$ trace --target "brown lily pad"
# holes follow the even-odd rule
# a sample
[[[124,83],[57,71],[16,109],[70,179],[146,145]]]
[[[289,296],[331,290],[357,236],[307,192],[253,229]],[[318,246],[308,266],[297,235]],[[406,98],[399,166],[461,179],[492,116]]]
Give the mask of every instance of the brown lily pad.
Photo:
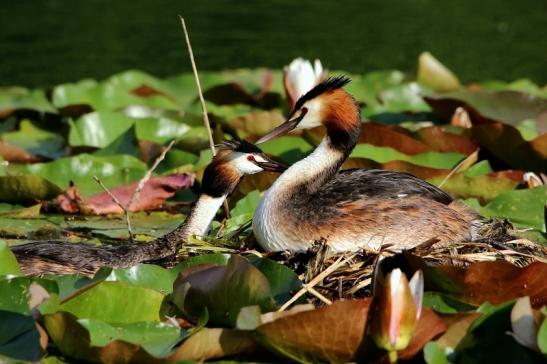
[[[188,174],[175,174],[167,176],[155,177],[150,178],[144,186],[138,199],[128,209],[132,212],[145,211],[160,208],[178,189],[189,187],[193,184],[193,176]],[[76,186],[71,186],[69,189],[57,197],[53,204],[50,204],[49,208],[56,207],[63,212],[72,213],[80,213],[92,215],[119,214],[123,213],[122,208],[113,201],[109,194],[105,192],[86,198],[81,197]],[[126,206],[129,202],[139,182],[135,182],[111,190],[112,194],[118,198],[122,205]]]
[[[314,362],[320,362],[325,361],[333,363],[346,362],[355,360],[358,351],[364,339],[368,313],[372,300],[368,298],[359,300],[338,301],[328,306],[309,311],[301,312],[280,318],[272,322],[259,326],[256,331],[258,340],[271,349],[299,361]]]
[[[529,142],[523,139],[520,133],[517,129],[510,125],[499,123],[489,123],[491,124],[474,125],[471,130],[473,136],[483,148],[487,150],[495,156],[509,165],[514,168],[537,172],[542,172],[547,170],[547,134],[541,135]]]

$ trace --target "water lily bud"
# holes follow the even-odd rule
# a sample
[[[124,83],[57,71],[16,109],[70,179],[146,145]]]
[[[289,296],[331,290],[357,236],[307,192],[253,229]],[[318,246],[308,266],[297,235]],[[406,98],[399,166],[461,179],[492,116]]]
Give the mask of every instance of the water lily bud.
[[[371,324],[371,334],[377,346],[391,352],[399,351],[406,348],[411,339],[419,317],[421,312],[421,302],[423,294],[423,276],[421,271],[417,272],[412,279],[410,285],[405,275],[399,269],[394,269],[387,277],[385,284],[374,299],[375,301],[374,305],[375,309]]]
[[[540,323],[539,313],[535,315],[532,308],[529,295],[518,299],[512,309],[511,314],[511,323],[513,336],[516,341],[522,345],[528,348],[539,352],[537,341],[537,339]]]
[[[532,172],[528,172],[523,174],[523,181],[527,184],[528,188],[533,188],[544,185],[544,180],[538,175]]]
[[[473,126],[469,115],[467,111],[462,107],[457,107],[451,119],[451,125],[464,128],[470,128]]]
[[[310,90],[324,79],[326,78],[327,73],[323,68],[321,63],[317,58],[314,62],[313,67],[310,61],[302,58],[295,58],[289,65],[284,67],[284,84],[288,99],[292,108],[298,99],[298,98]]]

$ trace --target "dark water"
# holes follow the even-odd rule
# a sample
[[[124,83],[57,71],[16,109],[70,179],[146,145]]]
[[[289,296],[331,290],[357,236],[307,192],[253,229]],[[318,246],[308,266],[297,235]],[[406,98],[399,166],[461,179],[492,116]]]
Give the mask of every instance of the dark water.
[[[20,84],[30,86],[45,86],[87,77],[102,78],[127,68],[137,68],[162,76],[190,70],[177,13],[186,16],[198,64],[201,69],[214,69],[263,66],[280,67],[296,56],[318,57],[330,68],[361,72],[389,68],[412,70],[419,52],[429,50],[451,68],[465,81],[492,79],[511,80],[526,76],[541,84],[547,82],[547,0],[443,0],[360,1],[278,0],[267,1],[223,0],[156,0],[111,1],[105,0],[3,0],[0,9],[0,85]]]

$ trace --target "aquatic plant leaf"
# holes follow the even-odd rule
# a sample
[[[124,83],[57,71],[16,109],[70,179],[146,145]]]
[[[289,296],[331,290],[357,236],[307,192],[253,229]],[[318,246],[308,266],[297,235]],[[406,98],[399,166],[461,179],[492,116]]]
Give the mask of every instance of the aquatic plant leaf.
[[[51,199],[58,195],[62,191],[57,185],[42,177],[34,175],[14,175],[12,176],[0,176],[0,201],[12,203],[25,203]]]
[[[407,155],[411,155],[428,152],[432,150],[431,148],[422,142],[414,138],[409,131],[403,128],[372,122],[362,123],[361,133],[358,143],[366,144],[370,144],[381,147],[383,146],[392,148]]]
[[[498,304],[529,295],[533,307],[540,307],[547,304],[547,286],[543,283],[542,278],[547,272],[547,264],[538,261],[522,268],[505,261],[488,261],[471,263],[467,268],[445,265],[433,267],[427,265],[423,259],[406,253],[404,259],[411,269],[405,273],[410,274],[419,269],[423,270],[425,279],[426,291],[432,291],[443,292],[461,302],[477,306],[487,302]]]
[[[135,286],[147,288],[155,290],[163,294],[167,294],[171,293],[176,275],[171,271],[156,265],[150,264],[139,264],[132,267],[126,268],[113,269],[111,273],[106,277],[105,281],[112,281],[123,282]]]
[[[416,165],[412,163],[398,160],[390,161],[382,164],[366,158],[348,158],[342,166],[342,169],[362,168],[367,169],[382,169],[409,173],[424,180],[436,177],[443,177],[449,174],[450,170],[448,169],[433,168]]]
[[[404,349],[398,352],[398,358],[403,360],[410,359],[417,355],[427,343],[447,330],[447,326],[440,317],[431,310],[426,308],[424,308],[420,317],[417,323],[411,339],[407,347]]]
[[[265,258],[260,258],[250,254],[247,259],[266,276],[270,285],[272,295],[275,301],[277,306],[280,306],[290,299],[294,293],[302,287],[302,283],[295,272],[287,267],[272,260]]]
[[[446,191],[456,198],[478,198],[483,204],[494,199],[503,193],[514,190],[518,183],[512,180],[507,178],[484,175],[473,177],[469,177],[464,174],[457,174],[452,176],[442,184],[442,189]],[[434,185],[438,186],[444,181],[444,177],[437,177],[429,178],[428,181]],[[491,214],[488,216],[504,216],[499,214]]]
[[[532,189],[517,190],[504,192],[491,201],[480,209],[481,214],[487,217],[493,216],[507,218],[518,224],[534,228],[542,232],[546,232],[544,206],[547,199],[547,186],[539,186]]]
[[[261,343],[275,352],[300,362],[348,362],[363,357],[358,355],[358,351],[365,338],[365,332],[369,307],[371,303],[371,298],[358,300],[336,301],[332,305],[309,311],[301,312],[286,316],[260,326],[256,329],[257,339]]]
[[[547,132],[530,141],[524,140],[519,131],[513,126],[500,123],[487,123],[489,124],[474,125],[471,130],[474,137],[482,147],[513,168],[536,172],[544,172],[547,168]]]
[[[544,319],[539,329],[537,339],[537,344],[540,350],[543,355],[547,355],[547,319]]]
[[[103,321],[86,319],[81,319],[77,322],[84,327],[89,333],[90,339],[90,346],[103,347],[114,341],[118,340],[139,346],[155,357],[159,357],[168,355],[175,344],[179,342],[181,338],[181,332],[180,328],[164,322],[137,322],[118,325],[111,325]]]
[[[65,155],[66,153],[65,147],[66,143],[61,131],[54,132],[43,129],[47,124],[43,125],[39,124],[35,125],[30,119],[24,119],[19,122],[18,130],[9,132],[2,133],[1,137],[3,141],[23,149],[29,153],[37,156],[52,159],[58,158]]]
[[[217,324],[234,327],[240,310],[244,306],[259,305],[263,311],[270,311],[275,307],[269,282],[261,272],[244,258],[236,255],[232,255],[226,266],[216,266],[212,265],[202,266],[196,266],[180,272],[178,277],[174,284],[172,297],[175,304],[190,319],[197,319],[205,306],[209,312],[210,322]]]
[[[495,306],[488,304],[481,306],[478,311],[483,314],[472,323],[467,333],[455,349],[454,356],[458,363],[479,363],[488,361],[499,362],[537,363],[542,361],[541,355],[530,350],[519,344],[512,336],[507,334],[511,329],[510,313],[513,306],[513,302],[508,302]]]
[[[175,100],[179,100],[175,96],[171,96],[173,89],[161,80],[140,71],[129,70],[116,74],[101,82],[90,80],[83,80],[76,83],[69,83],[56,86],[53,90],[52,97],[52,102],[57,108],[64,109],[71,106],[78,105],[88,105],[95,110],[117,110],[130,105],[142,105],[169,110],[179,110],[180,106]],[[159,91],[154,94],[150,94],[145,95],[134,90],[142,89],[143,85]]]
[[[30,165],[9,165],[6,170],[13,174],[27,174],[33,176],[24,176],[24,178],[34,178],[41,177],[46,179],[59,186],[68,187],[71,181],[77,185],[82,195],[87,196],[104,191],[93,179],[94,175],[98,176],[108,188],[114,187],[132,182],[144,176],[147,169],[146,165],[134,157],[126,155],[106,156],[97,156],[86,154],[80,154],[71,157],[63,158],[47,163],[38,163]],[[56,191],[56,195],[61,193]]]
[[[264,152],[275,156],[282,161],[291,164],[303,159],[313,148],[310,144],[301,138],[298,138],[290,136],[284,136],[264,143],[260,145],[261,150]]]
[[[411,155],[404,154],[390,147],[380,147],[367,144],[358,144],[352,152],[351,157],[358,158],[367,158],[380,163],[385,163],[391,161],[397,160],[409,162],[420,166],[443,169],[451,169],[466,156],[459,153],[450,153],[428,152]]]
[[[429,146],[432,150],[440,152],[455,152],[467,155],[471,154],[478,148],[477,144],[468,133],[455,134],[447,130],[441,126],[430,126],[428,127],[420,128],[415,133],[416,137],[425,144]]]
[[[442,347],[454,350],[468,333],[469,329],[477,319],[481,316],[481,312],[467,312],[465,313],[460,313],[442,316],[442,319],[448,328],[444,334],[434,341]]]
[[[151,177],[145,184],[138,199],[127,209],[132,212],[144,211],[156,209],[162,206],[166,200],[173,196],[177,190],[191,186],[193,182],[192,176],[188,174],[175,174],[175,175]],[[74,213],[79,212],[85,214],[99,215],[114,214],[123,214],[122,208],[114,202],[109,194],[104,192],[85,198],[79,198],[79,191],[69,191],[78,188],[73,186],[69,190],[58,197],[56,202],[61,210],[70,213]],[[129,184],[109,190],[118,200],[122,205],[127,206],[139,182]]]
[[[17,276],[22,274],[21,270],[14,255],[9,248],[9,246],[2,240],[0,240],[0,276],[10,275]]]
[[[463,107],[469,114],[474,125],[477,124],[501,122],[506,124],[515,125],[526,119],[536,119],[539,115],[547,109],[547,99],[533,96],[525,93],[514,91],[500,91],[496,92],[488,91],[480,91],[461,90],[445,93],[429,95],[424,98],[435,112],[441,116],[446,120],[450,120],[456,108]]]
[[[260,110],[262,111],[255,111],[227,121],[226,124],[235,130],[240,138],[244,138],[248,135],[258,136],[262,136],[268,133],[274,128],[284,122],[285,118],[279,110],[274,110],[266,111]]]
[[[140,287],[121,282],[110,282],[106,281],[98,284],[89,289],[84,291],[69,299],[60,306],[62,310],[73,314],[80,318],[95,319],[115,324],[122,324],[140,321],[159,321],[159,311],[164,295],[157,291],[148,288]]]
[[[6,117],[10,115],[15,111],[20,110],[34,110],[40,112],[44,112],[55,113],[55,109],[48,100],[44,90],[31,90],[21,87],[2,87],[0,90],[0,117]]]
[[[255,350],[257,346],[252,337],[251,333],[245,331],[217,328],[202,328],[185,340],[168,359],[169,362],[177,362],[183,360],[194,360],[201,361],[251,352]]]
[[[8,358],[16,361],[35,362],[45,355],[45,351],[40,342],[41,335],[37,328],[37,324],[32,316],[19,313],[0,310],[0,358]]]
[[[459,89],[461,85],[455,74],[428,52],[422,52],[418,58],[417,81],[422,84],[436,91],[441,92],[451,91]]]
[[[103,346],[93,346],[91,342],[91,336],[89,332],[78,320],[73,314],[66,312],[57,312],[50,314],[44,315],[43,320],[47,331],[51,339],[55,344],[59,351],[66,357],[79,360],[92,361],[106,363],[128,363],[132,362],[161,363],[165,361],[156,359],[140,346],[120,340],[114,340]],[[94,339],[100,343],[100,336],[95,334]]]
[[[14,145],[6,143],[7,142],[0,141],[0,157],[4,160],[8,162],[17,163],[30,163],[37,162],[42,160],[41,158],[30,153],[24,149]]]

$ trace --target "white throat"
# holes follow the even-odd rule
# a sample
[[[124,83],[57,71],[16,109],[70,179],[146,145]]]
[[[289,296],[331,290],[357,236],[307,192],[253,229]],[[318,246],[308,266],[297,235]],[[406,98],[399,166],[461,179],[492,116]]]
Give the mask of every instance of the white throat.
[[[306,181],[312,181],[321,175],[326,173],[326,171],[339,162],[341,158],[341,152],[333,149],[327,136],[325,137],[314,151],[307,157],[295,163],[284,172],[275,182],[267,192],[269,195],[273,191],[279,191],[289,185],[301,184]]]
[[[218,210],[226,198],[225,194],[220,197],[212,197],[208,195],[202,194],[199,198],[194,207],[188,216],[186,221],[184,223],[184,230],[185,238],[189,238],[191,236],[205,236],[209,230],[212,222]]]
[[[337,173],[337,170],[333,170],[333,167],[339,165],[340,161],[344,157],[343,153],[332,148],[329,138],[325,137],[316,149],[307,157],[294,164],[284,172],[264,194],[253,216],[253,229],[255,237],[261,246],[268,251],[285,250],[287,242],[292,241],[291,237],[286,237],[281,234],[278,227],[284,225],[284,217],[278,213],[291,197],[293,190],[304,183],[309,186],[308,191],[319,188],[326,182],[325,179],[329,173]],[[296,246],[293,250],[298,250]],[[303,248],[299,250],[304,250],[307,248]]]

